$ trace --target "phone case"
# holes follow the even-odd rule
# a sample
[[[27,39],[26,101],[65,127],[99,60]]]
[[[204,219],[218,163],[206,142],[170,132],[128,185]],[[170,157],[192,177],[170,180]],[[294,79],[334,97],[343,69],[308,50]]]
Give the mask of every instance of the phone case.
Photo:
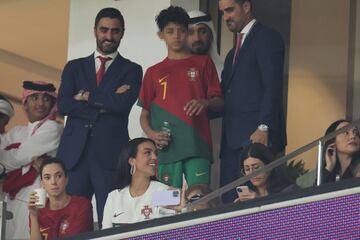
[[[152,205],[155,206],[162,206],[175,205],[179,205],[180,203],[180,191],[178,190],[166,190],[164,191],[157,191],[152,193]]]
[[[237,192],[240,193],[245,192],[249,192],[249,190],[248,186],[237,186],[236,189]]]

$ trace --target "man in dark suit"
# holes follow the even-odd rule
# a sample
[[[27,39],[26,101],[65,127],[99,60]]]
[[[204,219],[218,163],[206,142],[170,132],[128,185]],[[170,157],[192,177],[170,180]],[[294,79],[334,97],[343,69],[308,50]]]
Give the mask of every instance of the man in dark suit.
[[[70,194],[84,196],[90,198],[95,193],[99,223],[102,224],[103,210],[108,193],[114,189],[114,176],[116,172],[117,161],[121,148],[129,140],[128,129],[128,119],[129,113],[138,96],[142,77],[142,67],[122,57],[117,50],[124,33],[124,19],[120,12],[113,8],[104,8],[96,15],[94,30],[97,46],[96,51],[88,57],[76,59],[68,62],[63,71],[58,101],[59,112],[67,117],[66,125],[62,136],[57,155],[65,164],[69,171],[69,183],[67,189]]]
[[[240,177],[239,158],[243,147],[253,141],[270,146],[275,154],[282,151],[286,144],[286,134],[283,107],[283,80],[284,46],[283,40],[280,34],[256,21],[253,16],[251,0],[219,0],[219,8],[221,12],[229,30],[237,34],[236,46],[226,56],[221,82],[225,103],[222,131],[221,158],[221,186],[225,185]],[[234,201],[235,191],[227,193],[223,197],[224,202]]]

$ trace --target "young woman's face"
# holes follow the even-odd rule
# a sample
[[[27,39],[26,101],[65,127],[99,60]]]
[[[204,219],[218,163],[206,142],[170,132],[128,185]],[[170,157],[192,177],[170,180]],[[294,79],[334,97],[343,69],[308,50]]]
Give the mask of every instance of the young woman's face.
[[[243,170],[246,176],[250,174],[255,170],[259,169],[260,167],[264,166],[264,164],[261,160],[257,158],[250,157],[245,160],[244,161],[244,168]],[[269,173],[262,173],[258,175],[250,180],[252,184],[256,187],[262,187],[267,185],[267,181],[269,176]]]
[[[347,131],[343,133],[337,135],[335,139],[335,144],[338,154],[346,154],[351,156],[358,152],[360,148],[360,143],[359,132],[357,128],[352,128]],[[341,122],[336,129],[337,130],[349,124],[348,122]]]
[[[42,172],[42,176],[41,183],[43,187],[46,191],[50,197],[55,197],[65,193],[66,186],[68,181],[68,179],[65,175],[64,171],[60,165],[56,163],[45,165]]]
[[[141,143],[138,147],[136,157],[129,160],[130,165],[135,165],[136,170],[135,171],[134,175],[141,174],[142,174],[149,177],[154,176],[155,176],[157,169],[157,150],[155,146],[152,142],[149,141]]]

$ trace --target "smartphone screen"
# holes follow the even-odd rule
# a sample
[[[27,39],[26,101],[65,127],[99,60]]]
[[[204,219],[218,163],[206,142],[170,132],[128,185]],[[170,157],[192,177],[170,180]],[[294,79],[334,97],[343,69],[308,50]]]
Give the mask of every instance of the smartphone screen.
[[[175,189],[171,190],[157,191],[152,193],[152,205],[155,206],[162,206],[175,205],[179,205],[180,203],[180,190],[178,189]]]

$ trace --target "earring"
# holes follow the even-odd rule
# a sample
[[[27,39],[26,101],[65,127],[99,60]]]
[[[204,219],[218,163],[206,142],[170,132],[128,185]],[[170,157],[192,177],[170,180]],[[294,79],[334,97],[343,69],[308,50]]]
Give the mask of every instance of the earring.
[[[130,171],[130,175],[133,175],[135,173],[136,169],[135,165],[131,165]]]

